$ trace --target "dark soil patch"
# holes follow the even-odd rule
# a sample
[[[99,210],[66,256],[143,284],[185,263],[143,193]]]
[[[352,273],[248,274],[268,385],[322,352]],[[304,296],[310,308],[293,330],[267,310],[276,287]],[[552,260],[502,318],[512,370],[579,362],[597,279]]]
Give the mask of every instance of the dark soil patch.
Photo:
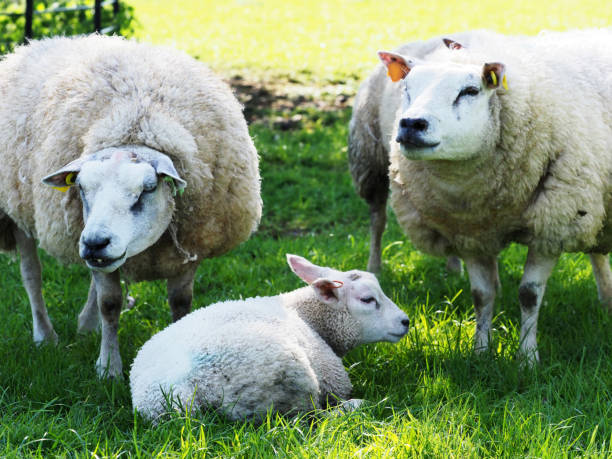
[[[286,130],[299,128],[310,112],[329,112],[344,109],[351,106],[355,92],[352,86],[345,84],[332,84],[316,86],[310,86],[281,78],[273,80],[249,80],[237,74],[228,80],[240,102],[244,105],[244,114],[248,123],[266,123],[275,128]]]

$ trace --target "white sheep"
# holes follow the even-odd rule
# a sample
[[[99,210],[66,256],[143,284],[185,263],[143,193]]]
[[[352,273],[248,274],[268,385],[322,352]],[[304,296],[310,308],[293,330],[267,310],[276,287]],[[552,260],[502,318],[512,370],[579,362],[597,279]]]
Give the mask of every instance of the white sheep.
[[[315,265],[299,256],[287,255],[287,260],[294,273],[310,285],[278,296],[221,302],[195,311],[155,335],[145,343],[135,358],[130,375],[133,408],[146,418],[154,420],[169,408],[168,401],[175,409],[210,408],[218,410],[232,419],[261,418],[270,408],[282,413],[307,411],[346,399],[350,394],[352,387],[340,357],[359,344],[381,341],[397,342],[407,333],[409,322],[407,316],[383,293],[373,274],[356,270],[345,272]]]
[[[368,203],[370,214],[370,245],[367,269],[372,272],[379,272],[381,265],[381,242],[386,223],[386,208],[389,191],[389,155],[395,123],[396,113],[400,106],[401,94],[399,86],[390,81],[387,75],[387,69],[383,64],[379,64],[369,77],[361,84],[354,101],[351,120],[349,124],[348,147],[348,157],[349,167],[357,193]],[[394,52],[422,59],[438,48],[442,42],[443,37],[438,37],[423,41],[415,41],[400,46]],[[469,32],[446,35],[467,44],[477,32]],[[455,257],[449,257],[447,267],[452,271],[461,271],[461,261]]]
[[[443,256],[458,255],[464,259],[470,278],[476,315],[475,350],[488,347],[493,304],[498,286],[497,254],[512,241],[528,245],[528,255],[519,291],[522,320],[520,349],[530,363],[538,360],[536,333],[538,312],[549,275],[562,251],[590,253],[601,301],[612,307],[612,275],[607,254],[612,248],[612,68],[611,29],[539,34],[534,37],[509,37],[485,31],[469,39],[469,47],[452,40],[422,61],[399,53],[382,52],[378,54],[398,88],[391,98],[401,93],[401,108],[387,113],[382,100],[380,108],[395,124],[391,149],[391,204],[401,225],[416,246],[429,253]]]
[[[41,295],[41,270],[35,243],[63,262],[86,263],[93,275],[87,302],[79,317],[79,331],[97,328],[99,308],[102,321],[102,341],[97,366],[99,375],[121,376],[122,367],[117,338],[118,321],[123,298],[118,267],[126,278],[133,280],[167,279],[169,301],[175,321],[190,311],[194,273],[202,259],[222,254],[248,238],[260,220],[261,206],[258,158],[239,105],[228,86],[203,65],[180,51],[96,35],[77,38],[55,38],[32,42],[0,60],[0,159],[3,165],[0,192],[0,221],[2,249],[20,251],[22,276],[32,307],[34,341],[57,341]]]

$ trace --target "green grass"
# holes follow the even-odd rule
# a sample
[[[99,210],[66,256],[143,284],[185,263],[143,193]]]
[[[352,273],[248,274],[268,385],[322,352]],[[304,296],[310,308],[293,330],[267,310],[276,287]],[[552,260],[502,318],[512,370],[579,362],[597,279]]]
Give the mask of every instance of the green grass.
[[[516,359],[520,321],[516,294],[526,250],[512,245],[500,258],[502,289],[493,323],[493,345],[488,355],[476,356],[471,350],[474,317],[467,278],[446,274],[443,262],[414,250],[392,217],[384,237],[384,264],[380,279],[384,291],[411,316],[411,331],[399,344],[374,344],[355,349],[344,359],[354,385],[354,396],[370,402],[356,413],[328,418],[286,418],[270,415],[260,427],[247,422],[229,422],[209,412],[173,417],[154,427],[133,415],[127,381],[98,381],[94,369],[100,337],[76,335],[76,317],[87,296],[88,272],[80,267],[63,267],[43,254],[45,298],[60,341],[57,347],[36,347],[31,340],[31,319],[27,298],[21,286],[18,263],[5,256],[1,260],[0,316],[4,322],[0,333],[0,457],[50,456],[291,457],[606,457],[612,454],[612,323],[600,308],[587,259],[582,255],[564,255],[549,282],[539,322],[540,366],[525,370]],[[172,41],[226,74],[249,71],[251,75],[291,74],[314,82],[363,76],[374,63],[370,51],[443,31],[486,26],[512,32],[532,32],[538,29],[600,24],[612,18],[611,6],[592,2],[535,4],[527,3],[475,5],[435,2],[410,7],[406,2],[327,1],[325,21],[314,15],[318,2],[305,9],[300,2],[230,2],[226,5],[195,7],[203,2],[182,2],[186,11],[167,2],[134,0],[142,39],[158,42]],[[194,303],[199,307],[224,299],[272,294],[301,286],[285,264],[284,253],[291,252],[340,269],[364,268],[367,260],[367,207],[354,193],[347,170],[345,142],[350,111],[323,113],[308,111],[299,130],[279,132],[260,122],[250,128],[261,157],[264,215],[258,233],[231,254],[204,262],[197,273]],[[163,282],[130,285],[138,306],[122,314],[119,338],[126,373],[138,349],[151,335],[171,322]],[[328,46],[312,48],[321,41]]]

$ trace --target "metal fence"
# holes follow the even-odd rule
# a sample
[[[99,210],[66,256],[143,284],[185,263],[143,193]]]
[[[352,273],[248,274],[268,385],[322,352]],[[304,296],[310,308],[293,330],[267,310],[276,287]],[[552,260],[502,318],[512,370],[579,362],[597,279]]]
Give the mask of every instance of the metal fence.
[[[15,12],[5,13],[7,12],[0,12],[0,16],[20,17],[25,15],[24,39],[28,39],[33,37],[33,21],[34,15],[40,15],[67,12],[85,11],[88,10],[93,12],[94,31],[105,34],[115,31],[117,26],[115,25],[110,25],[106,27],[102,28],[102,8],[112,4],[113,14],[115,18],[119,12],[119,0],[95,0],[92,5],[81,4],[69,7],[60,7],[38,10],[34,9],[34,0],[25,0],[25,8],[23,13]]]

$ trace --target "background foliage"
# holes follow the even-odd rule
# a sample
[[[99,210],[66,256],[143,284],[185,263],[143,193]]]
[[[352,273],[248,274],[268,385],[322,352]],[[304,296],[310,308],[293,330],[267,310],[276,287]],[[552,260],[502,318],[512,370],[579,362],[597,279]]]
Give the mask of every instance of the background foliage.
[[[500,255],[501,292],[493,322],[493,345],[487,355],[477,356],[470,350],[475,318],[467,278],[446,274],[443,261],[415,251],[391,215],[384,238],[383,269],[379,277],[384,290],[411,318],[411,331],[401,343],[363,346],[344,358],[354,385],[354,396],[370,400],[365,409],[342,417],[284,418],[271,415],[263,425],[227,421],[207,412],[173,417],[154,427],[133,415],[127,381],[98,381],[93,370],[99,347],[99,335],[77,336],[75,319],[86,298],[89,276],[81,266],[62,267],[44,254],[44,295],[60,341],[57,347],[34,347],[31,337],[31,319],[26,294],[21,286],[18,263],[7,255],[0,258],[0,457],[120,457],[508,457],[609,457],[612,453],[612,323],[599,305],[587,258],[580,254],[564,254],[549,281],[539,322],[540,366],[525,370],[516,358],[520,322],[517,292],[525,256],[524,247],[511,246]],[[206,61],[240,88],[246,88],[249,103],[264,102],[254,114],[250,128],[261,158],[264,213],[260,229],[250,240],[226,256],[205,261],[197,272],[194,303],[197,308],[225,299],[272,294],[301,286],[285,264],[284,253],[293,252],[338,269],[364,268],[367,260],[367,206],[355,195],[346,166],[346,140],[350,99],[358,82],[376,64],[374,51],[410,40],[468,28],[487,28],[514,33],[534,33],[543,28],[561,29],[612,24],[612,5],[591,0],[499,3],[432,0],[428,2],[341,0],[303,2],[276,0],[195,1],[133,0],[138,39],[175,46]],[[122,313],[119,337],[126,375],[139,346],[171,321],[163,282],[152,282],[129,285],[137,307]]]
[[[49,13],[39,14],[43,11],[82,5],[93,6],[93,0],[82,1],[66,0],[34,0],[34,10],[38,13],[33,16],[33,38],[39,38],[57,35],[74,35],[94,32],[93,10],[86,10]],[[23,14],[26,5],[24,0],[0,0],[0,13],[11,13],[11,15],[0,15],[0,54],[11,51],[16,45],[24,41],[25,18]],[[126,35],[133,33],[133,8],[124,2],[120,2],[120,10],[115,18],[112,7],[108,6],[102,9],[102,28],[114,24],[119,34]]]

